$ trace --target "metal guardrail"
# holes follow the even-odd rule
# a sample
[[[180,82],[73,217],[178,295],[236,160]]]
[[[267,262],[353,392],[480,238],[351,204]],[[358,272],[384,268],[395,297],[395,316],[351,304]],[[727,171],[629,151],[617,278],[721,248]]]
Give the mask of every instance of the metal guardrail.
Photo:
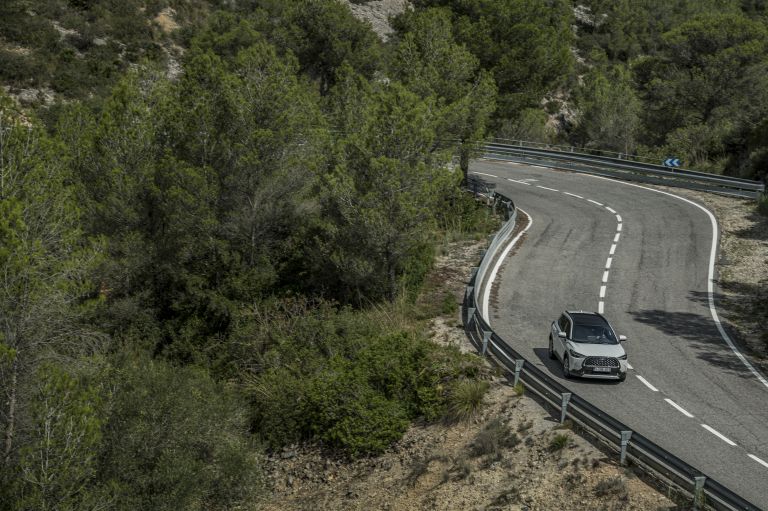
[[[489,142],[482,147],[486,157],[527,163],[540,164],[544,163],[552,167],[626,180],[712,192],[747,198],[756,198],[765,192],[765,184],[758,181],[730,177],[683,169],[672,170],[666,167],[649,163],[600,155],[591,154],[567,151],[563,147],[552,146],[556,148],[532,147],[530,143],[519,141],[508,143]]]
[[[478,308],[481,304],[478,298],[484,288],[487,270],[497,256],[499,249],[515,230],[517,210],[512,199],[498,193],[489,192],[487,196],[494,208],[501,205],[505,208],[506,222],[494,237],[489,247],[485,252],[467,287],[462,305],[462,318],[466,335],[482,355],[491,355],[504,367],[515,375],[515,382],[521,380],[527,388],[560,411],[561,423],[567,417],[599,439],[609,447],[619,452],[622,465],[628,458],[651,475],[662,479],[680,492],[690,497],[696,509],[710,508],[719,511],[761,511],[758,507],[731,491],[723,485],[659,446],[571,391],[526,359],[511,347],[509,343],[492,330]]]

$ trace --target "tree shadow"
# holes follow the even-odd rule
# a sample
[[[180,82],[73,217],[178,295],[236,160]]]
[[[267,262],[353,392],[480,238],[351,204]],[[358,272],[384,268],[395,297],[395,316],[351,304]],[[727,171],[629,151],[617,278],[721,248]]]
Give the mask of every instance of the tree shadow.
[[[762,240],[761,241],[768,239],[768,217],[762,215],[756,211],[752,211],[747,217],[748,220],[755,223],[746,228],[734,231],[734,235],[744,239]]]
[[[496,189],[497,185],[493,182],[485,179],[481,176],[474,174],[470,174],[467,178],[467,189],[472,192],[476,194],[486,194]]]
[[[736,356],[722,338],[713,321],[711,316],[685,312],[672,312],[659,309],[648,309],[629,313],[637,322],[651,326],[673,339],[679,339],[688,343],[688,346],[694,349],[698,358],[732,374],[744,378],[753,378],[752,374]],[[699,302],[709,303],[705,293],[692,293],[691,300]],[[729,335],[733,338],[731,329],[724,324]]]

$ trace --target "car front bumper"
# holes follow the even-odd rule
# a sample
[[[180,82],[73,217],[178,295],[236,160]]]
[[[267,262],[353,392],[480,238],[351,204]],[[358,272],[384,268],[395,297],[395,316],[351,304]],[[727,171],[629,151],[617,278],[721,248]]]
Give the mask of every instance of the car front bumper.
[[[587,366],[584,365],[585,358],[574,358],[570,360],[570,372],[575,376],[598,379],[619,379],[627,373],[627,360],[619,360],[619,367],[613,367],[609,368],[609,372],[605,372],[593,367]]]

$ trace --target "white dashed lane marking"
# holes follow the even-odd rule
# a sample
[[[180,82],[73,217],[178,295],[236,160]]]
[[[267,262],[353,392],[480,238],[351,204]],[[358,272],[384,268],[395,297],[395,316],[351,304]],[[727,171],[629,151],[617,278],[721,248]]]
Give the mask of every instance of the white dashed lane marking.
[[[606,293],[606,286],[604,285],[603,284],[600,288],[600,298],[604,298]]]
[[[658,389],[647,381],[646,379],[639,375],[635,376],[647,387],[652,391],[654,392],[658,392]],[[628,368],[632,369],[631,368],[628,363]]]
[[[614,256],[617,245],[615,243],[613,244],[612,245],[609,254]]]
[[[605,269],[610,269],[612,264],[612,257],[608,257],[606,261]]]
[[[689,412],[676,403],[670,399],[666,398],[665,401],[672,406],[685,415],[690,418],[694,418],[694,415]]]
[[[604,311],[604,303],[601,299],[598,304],[598,311],[601,315]]]
[[[623,224],[619,223],[617,225],[617,231],[620,232],[622,231],[622,228]]]
[[[608,281],[609,271],[604,271],[602,279],[602,282],[605,283]]]
[[[591,199],[588,199],[588,203],[589,202],[598,206],[602,207],[603,205],[603,204],[598,202]]]
[[[606,207],[606,209],[610,212],[614,214],[616,214],[616,211],[613,209],[609,207]]]
[[[494,178],[497,178],[497,176],[490,174],[483,173],[479,172],[475,172],[474,174],[482,175]]]
[[[749,457],[758,463],[762,465],[767,468],[768,468],[768,462],[767,462],[752,454],[748,454]]]
[[[620,233],[617,233],[614,238],[614,243],[618,243],[618,242],[620,238]]]
[[[583,199],[583,197],[579,195],[574,194],[569,192],[562,192],[566,195],[568,195],[575,198],[582,199]]]
[[[536,187],[542,189],[555,192],[559,192],[559,190],[539,185],[536,185]]]
[[[720,433],[713,428],[705,424],[701,424],[702,427],[722,440],[732,446],[736,446],[737,444]]]
[[[621,223],[622,221],[622,217],[618,214],[616,214],[616,218],[618,223]]]

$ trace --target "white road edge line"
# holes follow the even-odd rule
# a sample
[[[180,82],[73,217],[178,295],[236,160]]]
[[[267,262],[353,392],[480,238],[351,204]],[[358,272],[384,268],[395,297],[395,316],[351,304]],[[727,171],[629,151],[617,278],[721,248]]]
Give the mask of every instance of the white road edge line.
[[[690,418],[694,418],[694,415],[689,412],[676,403],[670,399],[666,397],[665,401],[686,416]],[[707,426],[701,425],[705,427]]]
[[[656,387],[649,383],[646,379],[639,375],[635,375],[642,383],[652,391],[654,392],[658,392],[659,391]],[[632,369],[629,365],[629,363],[627,368]]]
[[[608,281],[609,271],[604,271],[602,279],[602,282],[605,283]]]
[[[608,257],[606,261],[605,269],[610,269],[612,264],[612,257]]]
[[[536,185],[537,188],[539,188],[555,192],[559,192],[559,190],[543,186],[539,185]]]
[[[598,311],[601,315],[604,311],[604,302],[601,300],[598,305]]]
[[[510,241],[496,262],[489,277],[483,293],[482,304],[482,313],[483,317],[490,327],[490,318],[488,312],[488,307],[491,288],[501,265],[505,260],[510,251],[517,243],[524,234],[528,231],[532,224],[532,216],[520,208],[516,209],[528,217],[528,224],[519,232],[515,238]]]
[[[591,199],[588,199],[588,203],[589,202],[601,207],[604,206],[603,204],[598,202]]]
[[[618,213],[613,209],[611,208],[606,206],[606,209],[610,212],[614,214]]]
[[[606,287],[604,284],[600,289],[600,298],[604,298],[606,293]]]
[[[703,206],[683,197],[667,192],[631,183],[616,180],[600,176],[596,176],[585,174],[594,178],[609,180],[613,182],[635,187],[666,195],[681,200],[698,208],[709,216],[713,233],[710,254],[710,258],[708,274],[708,302],[711,315],[716,326],[721,336],[733,352],[752,374],[768,389],[768,379],[754,367],[738,349],[726,332],[720,320],[714,304],[714,269],[717,250],[718,234],[718,225],[714,214]],[[618,233],[615,240],[618,241]]]
[[[614,256],[617,245],[617,244],[613,243],[615,244],[612,244],[609,254]]]
[[[701,424],[702,427],[722,440],[732,446],[736,446],[737,444],[723,435],[713,428],[705,424]]]
[[[569,192],[562,192],[566,195],[580,199],[583,199],[583,197]]]
[[[752,454],[748,454],[749,457],[760,464],[767,468],[768,468],[768,462],[767,462]]]

